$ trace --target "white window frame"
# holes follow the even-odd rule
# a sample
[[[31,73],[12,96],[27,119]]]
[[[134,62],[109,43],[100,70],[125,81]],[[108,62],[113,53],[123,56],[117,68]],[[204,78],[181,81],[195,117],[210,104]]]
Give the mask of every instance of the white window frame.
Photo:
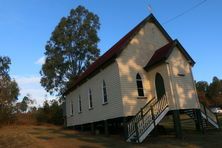
[[[102,99],[103,105],[107,104],[108,102],[108,96],[107,85],[105,80],[103,80],[102,83]],[[105,97],[104,94],[104,84],[105,82],[106,95],[106,102],[104,98]]]
[[[92,91],[90,87],[88,90],[88,97],[89,109],[93,109],[93,105],[92,96]]]
[[[72,99],[71,98],[70,107],[71,107],[70,111],[70,115],[73,116],[74,114],[74,104]]]
[[[145,93],[144,89],[143,78],[141,74],[139,73],[137,73],[136,76],[136,81],[137,93],[138,97],[145,97]],[[141,82],[142,87],[138,87],[138,82]],[[143,95],[141,95],[139,94],[139,90],[141,90]],[[137,77],[138,75],[140,78],[139,80]]]
[[[82,111],[82,102],[80,94],[78,97],[78,113],[81,113]]]

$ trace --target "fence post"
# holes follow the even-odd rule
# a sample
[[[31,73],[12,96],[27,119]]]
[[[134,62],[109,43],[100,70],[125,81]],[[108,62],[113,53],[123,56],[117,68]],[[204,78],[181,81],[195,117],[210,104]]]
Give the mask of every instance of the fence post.
[[[104,128],[105,136],[109,136],[108,124],[108,120],[104,120]]]
[[[143,117],[143,109],[142,107],[140,111],[141,113],[141,120]]]
[[[206,109],[206,107],[203,103],[204,111],[206,117],[205,122],[206,120],[206,127],[208,127],[208,117]]]
[[[202,134],[205,134],[205,128],[203,124],[204,124],[203,121],[206,120],[202,118],[201,111],[200,109],[196,109],[196,114],[198,122],[200,125],[201,126],[201,130]]]
[[[139,135],[137,123],[135,123],[135,127],[136,133],[137,142],[139,143]]]
[[[153,129],[154,135],[155,136],[157,136],[157,129],[155,129],[156,125],[155,118],[154,109],[153,111],[153,106],[151,106],[150,109],[151,109],[151,113],[154,126],[154,131]]]
[[[156,124],[155,121],[155,117],[153,109],[153,106],[151,106],[150,109],[151,109],[151,113],[154,126],[155,128]]]
[[[124,133],[124,137],[126,141],[128,137],[128,125],[126,119],[126,117],[123,117],[123,121]]]
[[[221,129],[220,122],[218,118],[218,114],[217,113],[215,114],[218,126],[219,130]]]
[[[93,122],[91,124],[91,134],[95,134],[95,126]]]
[[[173,114],[174,128],[176,133],[176,137],[178,138],[182,138],[183,137],[182,132],[182,130],[180,118],[180,114],[179,110],[173,110],[173,112],[172,110]]]
[[[198,115],[199,111],[198,113],[198,109],[192,109],[192,113],[194,118],[196,130],[197,130],[201,131],[202,125],[201,127],[201,122]]]

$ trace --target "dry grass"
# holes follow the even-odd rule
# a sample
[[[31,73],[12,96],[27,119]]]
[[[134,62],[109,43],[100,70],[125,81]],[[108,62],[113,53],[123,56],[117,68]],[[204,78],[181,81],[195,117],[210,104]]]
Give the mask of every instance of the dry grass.
[[[89,147],[110,147],[113,145],[113,141],[116,137],[112,137],[112,140],[109,138],[101,136],[93,136],[88,133],[79,133],[78,131],[70,130],[65,130],[60,127],[50,125],[32,126],[24,126],[18,125],[20,126],[12,126],[2,127],[0,130],[0,148],[15,147],[34,147],[39,148],[37,147],[57,148],[66,147],[64,148],[75,147],[80,147],[84,148]],[[119,144],[125,144],[125,142],[121,140],[117,140]],[[120,137],[116,138],[117,139]]]
[[[47,125],[36,126],[32,125],[17,125],[1,127],[0,130],[0,148],[28,147],[39,148],[69,148],[78,147],[82,148],[105,147],[113,147],[122,148],[137,147],[166,148],[176,148],[180,147],[193,148],[197,148],[220,147],[222,144],[221,136],[222,138],[222,132],[214,129],[209,129],[205,135],[195,130],[194,125],[191,121],[185,119],[182,123],[183,129],[183,139],[179,139],[175,138],[173,130],[169,119],[163,122],[165,125],[167,134],[161,134],[157,136],[153,136],[148,138],[143,144],[136,144],[126,143],[123,138],[117,135],[112,135],[108,137],[101,135],[92,135],[86,132],[81,133],[77,131],[71,130],[66,130],[62,128],[57,126]]]
[[[37,123],[36,119],[35,118],[35,114],[33,113],[18,113],[16,116],[17,121],[16,119],[15,124],[18,125],[36,125]]]
[[[26,133],[27,131],[27,129],[20,126],[6,126],[8,127],[4,127],[0,128],[0,148],[15,147],[38,147],[38,145],[35,145],[36,141],[36,139],[30,135]]]

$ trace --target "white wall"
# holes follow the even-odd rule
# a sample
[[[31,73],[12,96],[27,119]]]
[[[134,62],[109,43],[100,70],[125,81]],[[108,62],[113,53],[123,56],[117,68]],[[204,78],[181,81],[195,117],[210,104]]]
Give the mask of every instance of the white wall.
[[[93,122],[107,119],[119,117],[123,116],[123,110],[122,101],[120,93],[120,84],[118,68],[116,63],[115,62],[110,65],[91,78],[69,94],[66,99],[67,119],[67,125],[70,126]],[[108,98],[108,104],[104,105],[103,106],[102,81],[105,80],[107,88]],[[93,109],[89,111],[88,90],[91,87],[93,104]],[[78,96],[81,95],[82,103],[82,113],[78,113]],[[72,99],[74,103],[74,115],[72,116],[70,115],[71,111],[70,105]]]
[[[135,115],[141,107],[143,107],[146,103],[147,102],[154,97],[155,97],[155,90],[152,85],[153,81],[148,78],[152,78],[147,75],[147,73],[143,68],[148,62],[156,50],[165,45],[169,42],[168,41],[162,33],[154,23],[150,22],[148,22],[131,41],[128,46],[124,50],[117,59],[120,74],[121,90],[123,101],[124,111],[124,115],[127,116]],[[136,82],[136,73],[140,73],[143,79],[143,83],[146,99],[137,99],[138,96]]]
[[[171,54],[169,58],[168,57],[169,67],[170,71],[172,80],[173,88],[175,103],[175,108],[180,109],[199,108],[199,100],[198,100],[194,84],[194,82],[191,69],[192,68],[188,61],[184,56],[179,50],[177,47],[175,47]],[[180,76],[177,74],[184,74],[184,76]]]

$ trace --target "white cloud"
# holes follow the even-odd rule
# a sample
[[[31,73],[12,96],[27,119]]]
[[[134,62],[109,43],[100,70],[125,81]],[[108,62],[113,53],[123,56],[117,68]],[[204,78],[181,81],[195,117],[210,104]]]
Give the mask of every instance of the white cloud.
[[[41,85],[40,82],[41,77],[39,76],[13,76],[18,84],[20,89],[20,95],[19,99],[22,99],[25,95],[30,94],[32,99],[35,99],[36,101],[36,105],[42,105],[45,99],[50,100],[55,98],[55,96],[52,96],[47,93]]]
[[[42,65],[45,63],[45,59],[46,59],[44,55],[43,57],[39,58],[35,63],[35,64]]]
[[[16,81],[19,83],[24,85],[25,84],[39,83],[40,83],[40,77],[35,76],[23,77],[17,77],[15,76]]]

